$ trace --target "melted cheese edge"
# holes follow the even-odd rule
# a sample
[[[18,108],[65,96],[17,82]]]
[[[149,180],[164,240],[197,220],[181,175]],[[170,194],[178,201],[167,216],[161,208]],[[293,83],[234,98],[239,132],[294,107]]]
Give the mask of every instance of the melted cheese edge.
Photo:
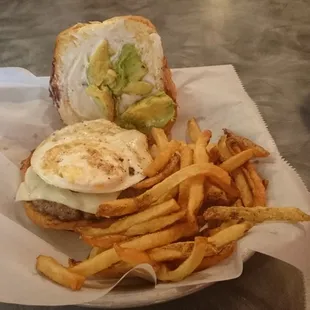
[[[65,189],[58,188],[54,186],[48,184],[43,181],[34,171],[30,166],[27,171],[25,175],[25,180],[21,183],[16,195],[16,201],[24,201],[43,200],[52,201],[58,203],[63,204],[74,209],[89,213],[95,214],[100,204],[107,201],[114,200],[119,196],[120,192],[109,193],[105,194],[95,194],[81,193],[75,192]]]

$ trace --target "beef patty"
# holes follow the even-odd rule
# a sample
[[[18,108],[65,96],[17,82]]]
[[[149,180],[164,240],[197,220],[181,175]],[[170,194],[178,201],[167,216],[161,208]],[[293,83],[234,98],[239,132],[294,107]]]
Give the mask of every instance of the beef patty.
[[[33,206],[38,212],[49,215],[55,217],[60,220],[65,221],[89,220],[95,220],[98,218],[93,214],[84,212],[79,210],[73,209],[65,205],[58,203],[50,201],[44,200],[35,200],[33,201],[32,202]]]

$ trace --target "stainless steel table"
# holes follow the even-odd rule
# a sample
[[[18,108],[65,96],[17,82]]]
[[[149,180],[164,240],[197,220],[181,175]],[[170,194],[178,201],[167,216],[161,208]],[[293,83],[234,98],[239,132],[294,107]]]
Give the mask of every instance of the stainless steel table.
[[[97,0],[0,0],[0,66],[21,66],[38,75],[50,75],[51,60],[55,37],[61,30],[79,21],[102,20],[117,15],[132,14],[143,15],[151,19],[157,27],[162,37],[169,62],[172,67],[182,67],[221,64],[234,64],[250,96],[256,101],[283,156],[287,158],[301,175],[308,187],[310,186],[309,163],[310,139],[310,2],[306,0],[241,0],[237,1],[221,0],[170,0],[165,1],[145,0],[121,1]],[[304,309],[304,287],[301,273],[291,266],[259,254],[257,254],[246,263],[244,273],[239,279],[218,284],[188,297],[161,305],[145,307],[145,310],[166,309],[228,309],[283,310],[290,309],[299,310]],[[12,309],[29,310],[33,307],[0,304],[0,309]],[[73,309],[73,307],[62,307],[59,309]],[[49,309],[41,306],[38,310]]]

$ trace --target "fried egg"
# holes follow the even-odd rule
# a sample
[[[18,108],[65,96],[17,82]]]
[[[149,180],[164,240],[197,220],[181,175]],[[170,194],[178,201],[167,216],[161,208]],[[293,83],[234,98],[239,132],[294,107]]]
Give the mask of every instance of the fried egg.
[[[139,182],[144,178],[143,171],[146,166],[149,165],[152,159],[148,149],[147,139],[145,135],[135,130],[126,130],[109,121],[102,119],[87,121],[68,126],[54,133],[41,143],[34,152],[31,159],[31,166],[35,173],[46,183],[60,188],[83,193],[110,193],[123,190]]]

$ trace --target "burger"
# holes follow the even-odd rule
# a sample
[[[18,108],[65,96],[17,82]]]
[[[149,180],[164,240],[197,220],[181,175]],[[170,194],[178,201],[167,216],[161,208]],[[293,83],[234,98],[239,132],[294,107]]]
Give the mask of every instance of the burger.
[[[125,129],[112,122],[102,119],[85,121],[69,125],[53,133],[42,142],[23,163],[21,168],[23,176],[23,181],[20,185],[15,200],[23,202],[27,216],[36,224],[41,227],[63,230],[73,230],[77,227],[88,225],[92,225],[97,222],[103,222],[96,215],[99,205],[106,201],[117,199],[122,192],[144,179],[143,171],[151,162],[152,158],[148,150],[148,143],[146,135],[134,129]]]
[[[176,89],[171,77],[171,73],[164,55],[161,39],[154,25],[148,20],[139,16],[121,16],[112,18],[102,22],[79,23],[60,33],[57,38],[53,58],[53,68],[50,80],[50,94],[63,122],[68,125],[83,121],[98,119],[102,118],[116,123],[123,128],[130,129],[136,129],[148,135],[152,127],[162,128],[169,133],[177,117]]]

